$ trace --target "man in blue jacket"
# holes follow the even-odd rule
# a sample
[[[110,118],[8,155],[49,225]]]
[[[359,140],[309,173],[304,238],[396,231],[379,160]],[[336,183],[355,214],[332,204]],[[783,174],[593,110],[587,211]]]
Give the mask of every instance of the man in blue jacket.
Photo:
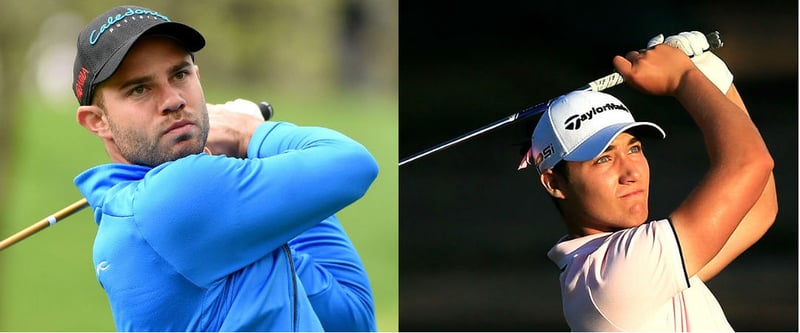
[[[75,183],[93,209],[98,228],[93,256],[97,277],[108,297],[118,331],[372,331],[376,329],[371,288],[360,257],[334,214],[363,196],[377,175],[376,161],[362,145],[333,130],[267,121],[249,114],[232,112],[223,105],[206,105],[193,54],[204,46],[205,40],[196,30],[150,9],[123,5],[99,15],[79,34],[73,89],[79,102],[77,122],[101,139],[112,162],[92,168],[75,177]]]

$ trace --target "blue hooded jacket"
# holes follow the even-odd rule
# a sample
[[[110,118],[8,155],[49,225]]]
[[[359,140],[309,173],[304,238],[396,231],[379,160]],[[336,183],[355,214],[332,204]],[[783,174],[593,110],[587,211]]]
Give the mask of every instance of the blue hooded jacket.
[[[108,296],[117,329],[123,331],[319,331],[323,330],[376,331],[371,287],[361,260],[334,214],[363,196],[376,177],[378,170],[375,160],[362,145],[335,131],[316,127],[301,127],[285,122],[264,122],[250,139],[247,160],[204,154],[192,155],[154,167],[114,163],[94,167],[76,177],[75,183],[94,211],[94,218],[99,227],[94,244],[93,259],[98,280]]]

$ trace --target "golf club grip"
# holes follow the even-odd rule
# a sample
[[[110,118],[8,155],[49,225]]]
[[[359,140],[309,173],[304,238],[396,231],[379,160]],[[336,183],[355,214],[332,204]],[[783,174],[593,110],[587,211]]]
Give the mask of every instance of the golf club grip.
[[[602,91],[620,84],[625,81],[619,73],[615,72],[600,78],[589,83],[577,90]],[[709,45],[709,49],[705,51],[717,49],[723,46],[723,42],[718,31],[715,31],[705,35]]]
[[[512,123],[541,113],[546,111],[552,99],[536,105],[487,125],[455,138],[422,151],[400,160],[399,167],[420,158],[442,150],[456,144],[476,136],[502,127]],[[618,85],[624,81],[622,77],[619,73],[615,72],[595,80],[576,90],[584,90],[601,91],[612,87]],[[723,46],[723,42],[718,31],[715,31],[705,35],[709,44],[709,50],[717,49]]]

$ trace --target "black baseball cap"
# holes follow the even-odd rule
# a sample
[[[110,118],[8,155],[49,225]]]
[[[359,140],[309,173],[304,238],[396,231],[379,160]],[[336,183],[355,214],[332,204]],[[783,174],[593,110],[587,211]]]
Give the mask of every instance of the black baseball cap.
[[[168,17],[150,9],[136,6],[120,6],[109,10],[97,17],[79,33],[77,44],[77,53],[74,65],[73,90],[78,100],[81,105],[90,105],[97,85],[111,77],[120,65],[132,46],[141,36],[154,34],[167,36],[177,41],[191,54],[203,48],[205,44],[205,39],[200,33],[190,26],[176,22],[172,22]]]

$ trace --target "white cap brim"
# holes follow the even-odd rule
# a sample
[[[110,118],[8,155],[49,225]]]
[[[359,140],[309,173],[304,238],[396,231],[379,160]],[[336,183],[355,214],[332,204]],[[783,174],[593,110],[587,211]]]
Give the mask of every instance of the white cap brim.
[[[620,134],[627,131],[631,131],[638,136],[650,137],[662,139],[666,137],[665,132],[656,124],[649,122],[634,122],[630,123],[624,123],[614,124],[604,128],[593,135],[590,138],[579,145],[570,153],[561,158],[567,161],[586,161],[594,159],[604,152],[614,139]]]

